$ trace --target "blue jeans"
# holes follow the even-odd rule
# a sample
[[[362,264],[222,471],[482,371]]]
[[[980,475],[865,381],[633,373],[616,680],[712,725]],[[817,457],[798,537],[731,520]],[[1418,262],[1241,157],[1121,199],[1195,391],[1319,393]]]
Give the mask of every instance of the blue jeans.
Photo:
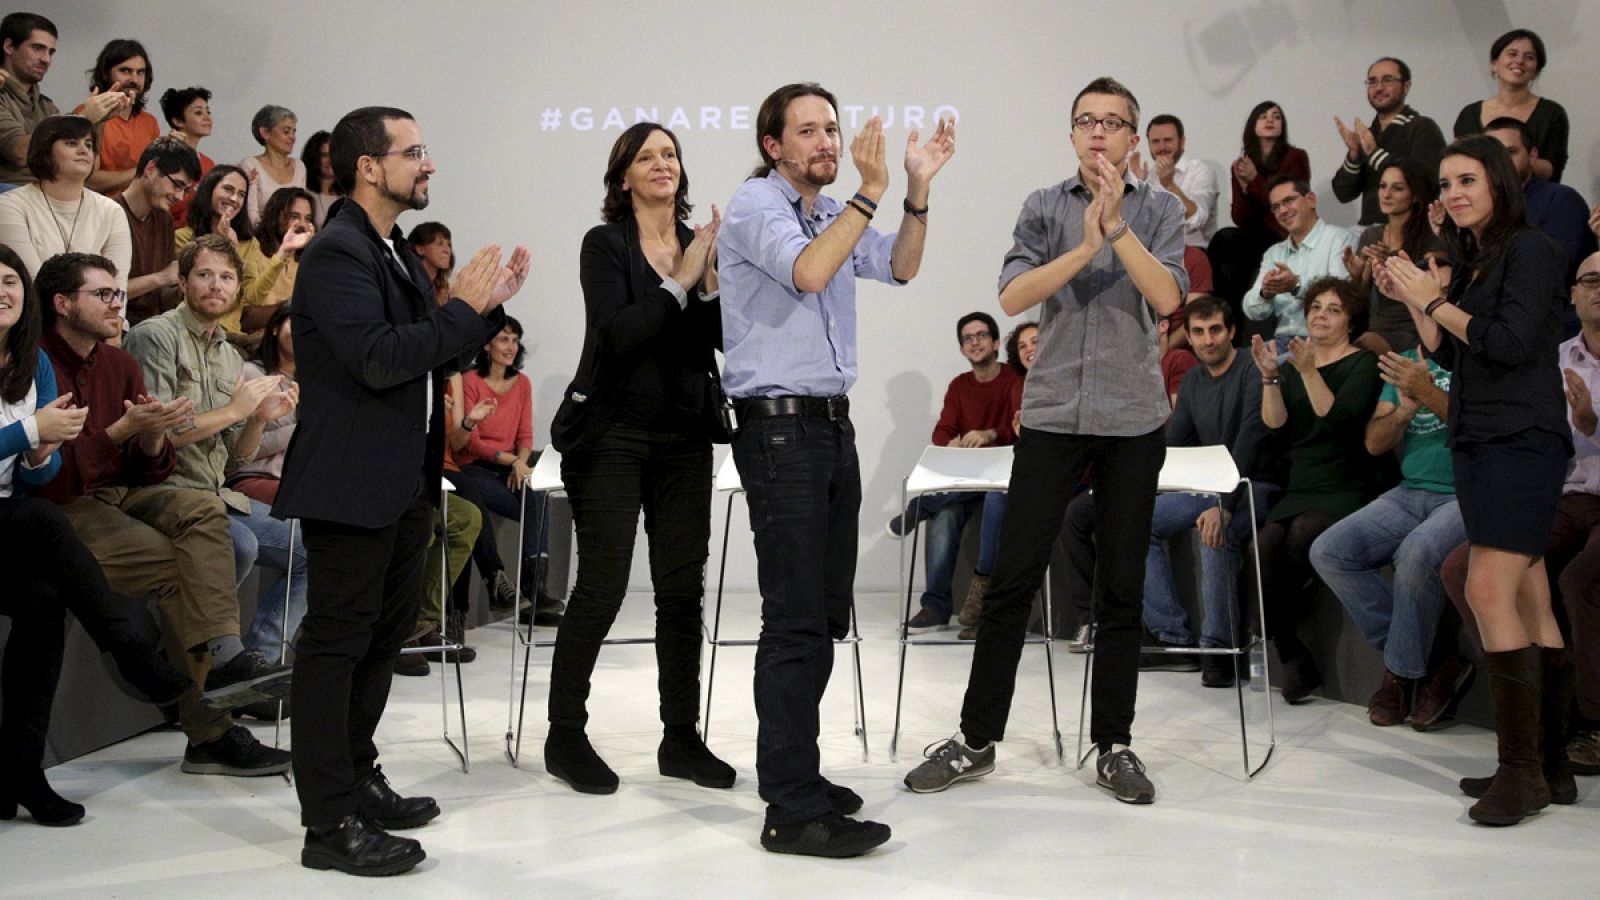
[[[1400,486],[1391,489],[1361,509],[1334,524],[1313,542],[1309,558],[1317,573],[1339,599],[1371,645],[1384,651],[1386,669],[1403,678],[1420,678],[1428,675],[1428,662],[1440,616],[1448,601],[1438,572],[1446,556],[1467,539],[1456,496]],[[1380,567],[1393,563],[1393,585],[1380,574]]]
[[[1183,493],[1163,493],[1156,496],[1145,572],[1144,621],[1147,628],[1163,642],[1187,645],[1194,641],[1186,613],[1180,603],[1166,542],[1193,527],[1200,514],[1217,504],[1212,496]],[[1212,548],[1200,543],[1202,616],[1200,645],[1206,647],[1234,647],[1240,621],[1237,584],[1243,550],[1253,537],[1249,516],[1243,512],[1232,517],[1225,531],[1223,548]],[[1267,482],[1251,482],[1258,525],[1262,522],[1282,491],[1278,486]]]
[[[289,522],[271,517],[269,506],[252,499],[248,515],[229,509],[229,532],[234,544],[236,565],[240,558],[253,559],[262,571],[262,585],[254,617],[243,639],[245,648],[261,652],[269,662],[281,662],[286,582],[288,586],[288,606],[287,635],[294,634],[306,612],[307,592],[306,555],[297,529],[291,551]]]
[[[926,588],[921,597],[921,605],[946,618],[953,614],[952,582],[964,532],[971,517],[982,509],[985,494],[980,492],[952,492],[923,496],[910,502],[920,508],[918,518],[931,518],[927,531],[926,554]]]
[[[758,722],[756,765],[760,796],[767,802],[766,821],[770,826],[805,821],[832,811],[820,765],[818,708],[833,669],[834,640],[848,634],[857,556],[861,480],[854,428],[850,421],[782,415],[746,418],[731,448],[746,494],[755,548],[762,605],[762,626],[755,659],[754,698]]]

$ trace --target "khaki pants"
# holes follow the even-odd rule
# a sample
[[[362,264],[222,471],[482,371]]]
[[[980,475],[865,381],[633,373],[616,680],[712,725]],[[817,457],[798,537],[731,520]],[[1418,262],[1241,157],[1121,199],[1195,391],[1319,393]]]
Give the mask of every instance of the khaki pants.
[[[461,498],[447,499],[448,520],[445,524],[445,545],[449,568],[446,584],[441,583],[442,556],[435,549],[441,512],[436,507],[434,514],[434,537],[431,541],[425,571],[426,594],[419,615],[419,626],[425,623],[437,626],[442,634],[444,627],[445,584],[453,585],[470,560],[473,546],[483,526],[482,515],[476,505]]]
[[[67,504],[62,508],[80,538],[99,561],[113,590],[134,595],[155,594],[168,625],[165,636],[169,654],[202,686],[211,667],[207,642],[213,638],[240,633],[232,547],[225,504],[217,494],[178,487],[105,488]],[[233,724],[228,713],[203,706],[197,689],[179,703],[180,723],[193,744],[205,743],[225,733]]]

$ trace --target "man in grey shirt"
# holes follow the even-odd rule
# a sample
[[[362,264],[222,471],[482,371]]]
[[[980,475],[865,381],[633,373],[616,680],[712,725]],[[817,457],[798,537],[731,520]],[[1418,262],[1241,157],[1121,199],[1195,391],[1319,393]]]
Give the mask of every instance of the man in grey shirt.
[[[1138,144],[1138,103],[1130,91],[1112,78],[1096,78],[1077,95],[1072,108],[1071,137],[1080,170],[1064,182],[1035,192],[1025,201],[1000,278],[1000,306],[1013,317],[1042,304],[1038,354],[1027,379],[1000,549],[983,607],[959,734],[928,752],[928,759],[907,776],[906,785],[916,792],[933,792],[994,770],[994,742],[1003,738],[1033,594],[1039,587],[1066,507],[1087,468],[1100,503],[1097,512],[1096,654],[1094,660],[1092,737],[1098,747],[1097,781],[1126,803],[1151,803],[1155,791],[1129,746],[1138,678],[1144,562],[1159,471],[1165,457],[1164,426],[1169,410],[1161,374],[1157,322],[1177,309],[1189,285],[1183,262],[1183,207],[1178,199],[1128,176],[1127,155]]]

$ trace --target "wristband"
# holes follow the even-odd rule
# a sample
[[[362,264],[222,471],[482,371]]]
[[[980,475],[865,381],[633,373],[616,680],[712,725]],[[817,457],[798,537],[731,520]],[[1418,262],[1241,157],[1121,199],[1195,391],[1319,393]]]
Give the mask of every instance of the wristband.
[[[908,214],[919,217],[924,216],[928,213],[930,207],[926,206],[919,209],[912,205],[909,199],[903,200],[903,211]]]
[[[860,213],[870,222],[873,217],[873,212],[853,198],[845,204]]]
[[[1262,382],[1263,386],[1275,386],[1280,385],[1282,380],[1280,376],[1273,376],[1269,377],[1263,377]]]
[[[1446,296],[1441,295],[1429,303],[1425,309],[1425,315],[1431,318],[1439,307],[1448,302]]]
[[[1106,243],[1114,243],[1126,234],[1130,227],[1125,219],[1123,223],[1106,236]]]
[[[878,209],[878,204],[858,192],[851,199],[854,201],[858,201],[863,204],[869,209],[874,212]]]
[[[471,432],[476,428],[479,422],[464,416],[462,422],[461,426],[464,431]]]

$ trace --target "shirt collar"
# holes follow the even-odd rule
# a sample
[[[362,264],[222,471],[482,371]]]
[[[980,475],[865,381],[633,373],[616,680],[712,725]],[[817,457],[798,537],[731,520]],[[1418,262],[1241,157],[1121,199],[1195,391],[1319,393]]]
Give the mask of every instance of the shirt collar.
[[[1320,241],[1321,237],[1327,231],[1327,222],[1319,216],[1318,221],[1304,239],[1296,245],[1290,237],[1291,248],[1297,250],[1304,248],[1315,249]]]
[[[803,198],[799,191],[774,167],[766,177],[769,182],[775,184],[788,203],[803,212]],[[819,192],[812,206],[812,213],[829,213],[836,212],[838,207],[842,207],[842,203],[824,194]]]
[[[1571,362],[1593,368],[1600,368],[1600,359],[1590,352],[1585,342],[1583,332],[1580,333],[1562,344],[1562,355]]]
[[[40,341],[44,346],[47,354],[54,360],[59,360],[68,365],[76,367],[90,364],[103,342],[96,341],[87,356],[80,356],[74,348],[53,327],[45,329]]]
[[[205,324],[193,313],[186,300],[181,300],[176,308],[176,318],[194,338],[206,341],[210,344],[215,344],[226,340],[225,331],[219,323],[215,324],[208,336]]]

